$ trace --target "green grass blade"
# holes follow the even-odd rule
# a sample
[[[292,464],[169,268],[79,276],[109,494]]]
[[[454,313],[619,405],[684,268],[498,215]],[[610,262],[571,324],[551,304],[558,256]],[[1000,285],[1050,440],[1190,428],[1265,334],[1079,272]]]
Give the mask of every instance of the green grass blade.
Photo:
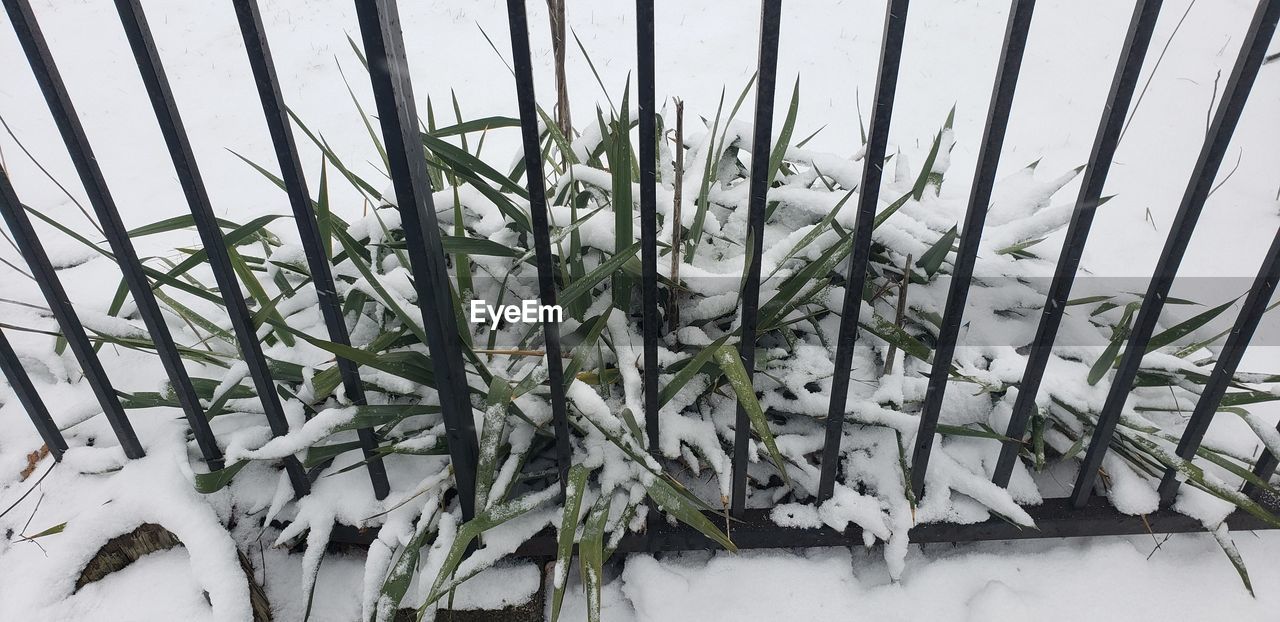
[[[745,410],[754,429],[765,445],[771,458],[787,486],[792,485],[785,463],[778,449],[764,413],[758,401],[749,375],[736,349],[728,345],[720,345],[715,352],[715,359],[729,381],[737,396],[739,405]]]

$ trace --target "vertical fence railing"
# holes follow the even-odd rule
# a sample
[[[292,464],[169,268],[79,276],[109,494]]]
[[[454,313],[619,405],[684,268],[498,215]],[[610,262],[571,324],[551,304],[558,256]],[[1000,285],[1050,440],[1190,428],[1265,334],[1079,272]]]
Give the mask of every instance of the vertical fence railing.
[[[658,338],[661,327],[657,304],[657,230],[656,199],[657,177],[656,173],[657,157],[655,152],[658,139],[656,125],[657,111],[655,90],[655,14],[653,0],[636,0],[637,85],[640,174],[641,262],[643,368],[643,401],[648,451],[656,459],[661,458],[660,441]],[[656,503],[650,501],[648,519],[650,532],[656,532],[664,519]],[[682,179],[673,179],[673,186],[681,185]],[[678,257],[677,249],[671,248],[672,258]],[[683,145],[676,144],[676,149],[683,149]],[[680,223],[676,222],[671,226],[680,227]]]
[[[1072,503],[1077,507],[1083,506],[1091,495],[1095,481],[1150,340],[1201,212],[1214,183],[1218,171],[1275,29],[1280,10],[1280,0],[1261,0],[1247,32],[1201,151],[1127,342],[1117,370],[1092,435],[1071,496]]]
[[[260,401],[273,436],[283,436],[289,432],[289,425],[251,315],[242,294],[225,241],[213,211],[209,196],[196,162],[191,143],[185,129],[147,21],[137,0],[115,0],[119,15],[171,158],[228,314],[237,341]],[[309,493],[310,483],[300,462],[294,455],[284,458],[284,466],[296,495],[301,496]]]
[[[10,15],[36,78],[84,188],[89,202],[99,221],[128,288],[147,329],[171,384],[172,389],[188,421],[204,459],[211,469],[222,468],[222,457],[205,414],[156,299],[108,188],[67,91],[28,3],[23,0],[12,3]]]
[[[1280,230],[1278,230],[1224,345],[1213,370],[1201,393],[1191,416],[1177,446],[1176,455],[1183,460],[1191,460],[1195,455],[1226,392],[1253,335],[1267,309],[1280,277]],[[1163,476],[1158,489],[1162,505],[1168,506],[1172,504],[1180,484],[1175,468],[1167,468]]]
[[[475,514],[475,489],[478,449],[467,379],[463,363],[447,268],[418,121],[397,8],[395,0],[357,0],[356,8],[397,205],[400,212],[420,310],[423,317],[448,444],[464,520],[470,520]]]
[[[771,180],[767,179],[771,151],[772,129],[781,11],[781,0],[762,0],[756,94],[749,188],[747,246],[750,250],[741,299],[741,336],[739,351],[749,381],[753,378],[764,228],[768,188]],[[736,413],[732,467],[731,512],[739,517],[745,509],[748,455],[751,426],[747,411],[739,403]]]
[[[285,188],[301,241],[320,310],[331,342],[350,347],[350,338],[333,278],[330,263],[300,161],[260,13],[257,0],[232,0],[277,158]],[[389,491],[386,469],[377,450],[377,438],[372,428],[363,427],[356,430],[376,499],[384,499]],[[337,355],[337,365],[346,397],[355,406],[367,404],[357,362]]]
[[[1009,118],[1034,8],[1034,0],[1014,0],[1011,7],[982,141],[979,148],[978,161],[950,283],[915,442],[911,471],[912,489],[918,499],[923,494],[928,465],[965,308]]]
[[[1116,149],[1162,4],[1161,0],[1138,0],[1120,52],[1120,61],[1117,66],[1088,161],[1060,257],[1058,261],[1015,400],[1004,443],[992,479],[997,486],[1007,486],[1018,454],[1022,437],[1036,405],[1036,397],[1063,317],[1094,217]]]
[[[129,458],[142,458],[145,453],[110,381],[75,311],[12,186],[6,173],[0,169],[0,213],[8,225],[14,241],[27,264],[78,363],[124,452]]]
[[[656,456],[659,452],[660,423],[658,410],[659,388],[658,338],[661,327],[658,312],[657,256],[656,172],[657,156],[656,109],[654,57],[654,0],[636,0],[637,42],[637,76],[640,185],[642,324],[643,360],[643,391],[647,438],[650,452]]]
[[[508,0],[508,12],[517,95],[536,259],[541,304],[552,307],[558,302],[554,278],[555,266],[551,251],[550,231],[539,132],[539,123],[533,77],[525,0]],[[572,464],[570,433],[566,409],[566,398],[558,318],[543,317],[544,346],[550,386],[559,480],[562,493],[567,489],[569,470]]]
[[[447,265],[433,199],[395,0],[356,0],[360,27],[392,180],[401,216],[464,520],[475,516],[476,461],[479,452]],[[1159,316],[1280,17],[1280,0],[1260,0],[1201,150],[1093,433],[1070,499],[1062,501],[1083,508],[1087,502]],[[112,250],[209,467],[223,467],[208,421],[153,294],[151,280],[168,277],[148,268],[138,258],[27,0],[2,0]],[[1138,0],[1121,52],[993,480],[1007,486],[1044,373],[1161,6],[1160,0]],[[288,422],[139,0],[114,0],[239,345],[274,436],[288,433]],[[911,491],[921,496],[1034,8],[1034,0],[1013,0],[912,458]],[[831,498],[839,470],[840,449],[857,326],[869,266],[871,242],[905,32],[908,0],[889,0],[842,308],[818,490],[819,501]],[[350,340],[256,0],[232,0],[330,340],[349,346]],[[654,6],[652,0],[637,0],[639,146],[644,407],[650,452],[658,452],[657,137],[654,75]],[[742,291],[740,356],[749,375],[753,376],[782,0],[762,0],[755,119],[749,180],[747,269]],[[127,457],[145,455],[86,333],[5,171],[0,169],[0,211]],[[551,243],[525,0],[507,0],[540,298],[543,305],[556,305],[555,264]],[[1190,461],[1195,456],[1280,280],[1280,231],[1278,230],[1177,447],[1177,457]],[[0,331],[0,367],[56,461],[68,446],[5,335]],[[572,459],[558,321],[543,318],[556,448],[562,492]],[[750,420],[740,403],[735,414],[731,508],[737,518],[745,515]],[[384,498],[388,491],[386,473],[371,428],[358,430],[376,496]],[[337,358],[346,396],[355,404],[365,403],[357,363]],[[310,481],[296,456],[284,459],[285,469],[297,495],[309,491]],[[1180,484],[1175,468],[1166,468],[1158,492],[1163,506],[1171,505]],[[1265,450],[1253,474],[1265,482],[1277,467],[1277,456]]]
[[[66,442],[43,401],[36,390],[16,353],[2,330],[0,330],[0,367],[37,431],[55,460],[60,461],[63,454],[68,448]]]
[[[892,0],[886,10],[877,80],[870,118],[868,141],[865,147],[854,231],[839,324],[833,376],[820,472],[818,500],[826,500],[832,496],[837,475],[854,349],[857,338],[859,317],[870,257],[871,244],[899,71],[909,4],[907,0]]]

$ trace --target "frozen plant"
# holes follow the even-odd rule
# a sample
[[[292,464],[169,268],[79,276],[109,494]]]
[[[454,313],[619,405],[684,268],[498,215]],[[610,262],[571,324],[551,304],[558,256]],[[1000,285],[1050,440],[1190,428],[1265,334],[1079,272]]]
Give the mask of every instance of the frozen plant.
[[[750,83],[727,112],[723,105],[697,130],[681,126],[682,145],[665,136],[659,148],[657,210],[662,268],[664,338],[656,371],[640,367],[637,177],[629,96],[569,137],[551,122],[541,129],[549,193],[574,460],[566,496],[560,503],[546,365],[538,325],[503,320],[459,324],[480,449],[475,518],[462,522],[422,322],[393,194],[357,174],[300,122],[298,127],[326,155],[315,204],[354,345],[350,349],[316,337],[325,334],[301,249],[271,232],[273,217],[225,225],[228,248],[251,297],[273,373],[295,419],[290,434],[272,439],[214,294],[197,272],[201,255],[161,266],[169,277],[155,287],[172,318],[229,462],[224,470],[194,476],[200,492],[231,496],[237,525],[282,523],[278,545],[305,539],[303,589],[311,590],[334,523],[381,529],[366,558],[364,618],[388,621],[401,606],[430,612],[462,582],[492,565],[549,524],[560,534],[551,611],[558,614],[576,542],[591,620],[597,619],[603,565],[625,533],[644,531],[652,506],[733,550],[732,522],[711,522],[702,511],[725,511],[736,408],[745,408],[752,426],[747,502],[783,525],[861,529],[867,546],[881,540],[892,577],[902,575],[910,527],[926,522],[979,522],[994,516],[1034,529],[1022,506],[1041,502],[1035,473],[1080,454],[1101,407],[1107,377],[1137,305],[1132,294],[1077,299],[1062,334],[1093,336],[1100,347],[1065,345],[1054,352],[1019,466],[1007,490],[989,482],[1026,358],[1023,350],[1045,295],[1037,281],[1054,257],[1041,241],[1066,224],[1072,205],[1056,195],[1080,170],[1041,175],[1033,164],[998,182],[967,314],[974,323],[948,372],[952,380],[923,499],[913,497],[908,470],[963,203],[942,193],[955,138],[949,117],[915,168],[901,152],[886,159],[870,265],[833,499],[814,505],[845,272],[864,157],[813,152],[793,139],[800,84],[771,157],[754,385],[738,356],[739,296],[749,254],[745,240],[751,126],[737,117]],[[1275,524],[1280,519],[1235,490],[1254,460],[1246,451],[1207,443],[1194,464],[1174,457],[1183,405],[1195,402],[1214,360],[1200,329],[1226,309],[1212,308],[1157,335],[1104,465],[1110,500],[1121,511],[1140,515],[1157,509],[1154,484],[1167,466],[1178,469],[1186,482],[1177,508],[1205,522],[1248,580],[1221,522],[1238,507]],[[441,126],[430,113],[423,133],[459,319],[478,301],[496,306],[537,298],[524,168],[480,157],[486,132],[513,131],[514,118],[464,120],[455,101],[455,122]],[[1280,441],[1245,406],[1279,398],[1274,375],[1239,374],[1223,405],[1249,423],[1265,446],[1280,452]],[[368,489],[355,429],[373,427],[394,490],[378,501]],[[275,462],[291,454],[323,473],[310,495],[293,501]],[[645,373],[659,373],[661,432],[659,447],[647,447],[641,384]],[[373,207],[350,223],[330,203],[329,185],[340,176]],[[341,390],[335,355],[359,363],[369,404],[352,406]],[[90,325],[101,343],[149,350],[146,334],[102,320]],[[127,395],[128,408],[177,405],[170,391]],[[189,219],[173,219],[133,231],[139,237],[189,226]],[[657,126],[672,129],[674,118],[663,110]]]

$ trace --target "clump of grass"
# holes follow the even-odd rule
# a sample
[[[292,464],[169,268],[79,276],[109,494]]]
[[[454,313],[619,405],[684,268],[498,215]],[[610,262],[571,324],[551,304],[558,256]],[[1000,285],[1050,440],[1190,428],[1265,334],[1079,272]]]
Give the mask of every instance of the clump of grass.
[[[791,144],[801,94],[797,83],[774,151],[755,385],[749,383],[736,349],[742,261],[749,131],[737,118],[750,81],[726,115],[723,100],[702,132],[682,131],[691,141],[660,149],[663,190],[681,189],[692,201],[686,220],[675,222],[669,201],[660,207],[660,240],[679,240],[679,283],[663,276],[666,299],[680,305],[659,371],[638,369],[637,244],[633,234],[635,161],[629,97],[570,137],[543,111],[544,172],[497,168],[479,156],[487,135],[519,124],[504,116],[466,120],[455,98],[452,123],[439,124],[430,103],[423,132],[452,278],[456,314],[464,319],[470,301],[508,302],[536,296],[523,175],[543,175],[551,192],[560,300],[565,309],[566,376],[575,455],[567,496],[557,503],[546,373],[537,326],[459,324],[473,405],[481,412],[477,516],[460,524],[430,361],[397,216],[373,179],[363,178],[297,117],[298,127],[324,156],[315,205],[355,346],[349,348],[320,339],[308,272],[295,247],[270,231],[276,216],[222,224],[249,294],[281,394],[302,407],[312,420],[289,436],[320,432],[303,450],[305,465],[337,473],[362,467],[353,430],[370,426],[379,442],[377,457],[415,474],[416,489],[396,492],[366,525],[381,524],[383,554],[369,566],[381,589],[368,597],[378,620],[405,602],[415,575],[422,590],[409,601],[424,612],[535,530],[558,519],[559,538],[552,612],[557,616],[576,542],[591,619],[597,619],[602,567],[624,533],[643,529],[652,506],[733,551],[732,522],[721,528],[702,513],[725,507],[735,404],[747,409],[755,436],[749,473],[753,504],[810,502],[815,491],[844,269],[851,242],[851,202],[863,162],[806,151],[807,138]],[[948,404],[978,415],[941,424],[943,453],[924,499],[911,497],[906,457],[932,355],[957,227],[942,190],[954,137],[949,115],[916,170],[901,153],[886,159],[885,206],[879,211],[855,368],[856,385],[842,452],[841,494],[871,503],[876,515],[849,518],[869,533],[902,537],[913,523],[953,519],[963,510],[1028,522],[1010,493],[987,483],[981,457],[1003,439],[999,412],[1011,402],[1015,381],[995,371],[1023,360],[1013,347],[979,348],[944,371],[970,389]],[[1277,525],[1280,520],[1224,481],[1246,480],[1274,493],[1269,483],[1250,476],[1251,457],[1207,444],[1194,464],[1173,457],[1181,413],[1207,381],[1204,327],[1228,308],[1224,304],[1164,330],[1151,345],[1189,364],[1143,368],[1134,400],[1109,448],[1132,477],[1152,483],[1168,467],[1179,469],[1189,485]],[[1084,360],[1075,347],[1056,354],[1069,373],[1044,389],[1047,399],[1023,448],[1033,470],[1078,455],[1096,420],[1095,407],[1075,389],[1100,382],[1112,368],[1138,301],[1130,294],[1081,299],[1067,322],[1095,331],[1107,344],[1095,360]],[[181,325],[184,356],[204,371],[192,379],[212,418],[251,409],[253,389],[224,377],[239,355],[220,319],[220,296],[195,273],[204,251],[181,248],[182,260],[150,259],[157,296]],[[974,283],[982,315],[1008,322],[1033,322],[1042,294],[1025,278],[1046,263],[1035,247],[1067,220],[1044,199],[1017,228],[992,231],[999,244],[983,251],[997,277]],[[664,442],[647,448],[638,380],[642,373],[660,373]],[[1272,375],[1239,374],[1223,406],[1248,419],[1247,405],[1277,399]],[[350,408],[339,390],[337,355],[361,365],[370,404]],[[350,223],[330,200],[332,183],[348,183],[374,207]],[[224,488],[253,460],[254,447],[240,447],[241,459],[221,471],[197,475],[197,488],[208,493]],[[126,395],[126,407],[175,406],[174,396],[163,391]],[[1039,182],[1033,165],[1017,175],[1051,197],[1074,173]],[[192,226],[181,216],[131,231],[138,238]],[[99,343],[150,351],[147,339],[97,334]],[[33,214],[107,256],[101,247],[34,209]],[[268,169],[248,162],[273,183],[283,185]],[[111,312],[124,309],[123,283]],[[376,150],[383,149],[365,117]]]

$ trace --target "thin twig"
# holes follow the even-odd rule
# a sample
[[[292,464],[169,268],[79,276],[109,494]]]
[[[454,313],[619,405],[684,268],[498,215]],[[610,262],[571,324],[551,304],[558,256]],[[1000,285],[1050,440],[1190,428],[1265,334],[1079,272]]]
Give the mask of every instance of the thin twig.
[[[476,349],[472,351],[478,354],[518,356],[533,356],[540,357],[546,355],[545,351],[539,350],[509,349]],[[570,353],[565,352],[561,354],[561,358],[572,358]]]
[[[0,303],[8,304],[30,308],[49,315],[52,311],[46,307],[11,299],[0,297]]]
[[[1118,141],[1123,140],[1126,133],[1135,116],[1138,109],[1159,67],[1173,40],[1180,29],[1191,10],[1195,6],[1196,0],[1192,0],[1178,22],[1170,36],[1166,41],[1161,52],[1153,66],[1151,73],[1148,75],[1147,80],[1132,107],[1130,114],[1123,127]]]
[[[903,272],[899,287],[895,320],[895,326],[901,329],[905,319],[907,294],[910,281],[912,259],[912,255],[908,254],[905,261]],[[894,359],[896,356],[896,346],[892,343],[890,343],[886,356],[884,375],[888,376],[892,374]]]
[[[1216,73],[1211,94],[1211,98],[1206,111],[1206,136],[1211,132],[1212,120],[1215,104],[1217,100],[1218,87],[1222,72],[1220,68]]]
[[[566,27],[565,0],[547,0],[555,68],[556,98],[556,122],[562,134],[566,140],[573,140],[566,72]],[[568,154],[564,154],[567,166]]]
[[[19,148],[38,169],[59,188],[65,196],[67,196],[97,231],[104,236],[106,235],[102,228],[79,201],[30,153],[22,142],[14,133],[2,116],[0,119],[0,124],[5,130]]]
[[[0,258],[0,263],[2,263],[6,266],[30,280],[35,280],[33,276],[27,272],[23,270],[18,266],[4,259],[5,258]]]
[[[44,480],[58,463],[55,460],[49,467],[31,486],[28,490],[24,493],[7,508],[2,512],[0,512],[0,519],[19,505],[32,492],[37,489]]]
[[[5,322],[0,322],[0,328],[7,330],[13,330],[23,332],[27,332],[57,337],[62,337],[61,333],[54,331],[47,331],[34,328],[25,327],[9,324]]]

